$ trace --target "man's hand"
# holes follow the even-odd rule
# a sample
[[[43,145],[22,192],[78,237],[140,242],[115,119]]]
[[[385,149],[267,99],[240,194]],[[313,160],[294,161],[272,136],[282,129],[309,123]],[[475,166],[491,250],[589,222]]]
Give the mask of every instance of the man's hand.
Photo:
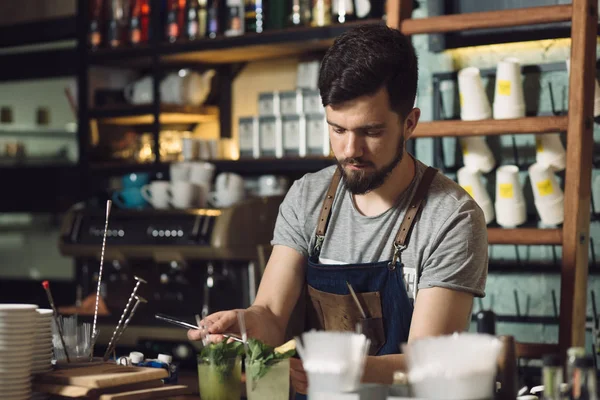
[[[265,307],[253,306],[247,309],[240,309],[224,311],[215,313],[208,316],[201,322],[208,327],[209,339],[212,342],[219,342],[223,340],[222,334],[230,333],[241,334],[238,322],[238,312],[243,312],[248,336],[262,341],[273,346],[279,345],[282,341],[278,332],[274,318]],[[188,330],[188,338],[191,340],[201,340],[202,336],[200,330]]]
[[[292,357],[290,360],[290,372],[291,382],[294,389],[296,393],[307,394],[307,390],[308,384],[307,376],[303,368],[302,362],[300,359]]]

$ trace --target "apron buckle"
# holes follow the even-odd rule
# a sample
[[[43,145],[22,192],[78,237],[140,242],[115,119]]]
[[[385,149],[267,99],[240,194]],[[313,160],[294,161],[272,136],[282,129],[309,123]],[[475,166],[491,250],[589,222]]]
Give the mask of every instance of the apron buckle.
[[[322,245],[324,241],[324,236],[322,235],[316,235],[316,242],[313,250],[316,254],[320,253]]]
[[[400,261],[401,252],[405,250],[408,247],[405,245],[399,245],[394,243],[394,252],[393,257],[389,264],[388,265],[388,269],[391,271],[395,270],[397,262]]]

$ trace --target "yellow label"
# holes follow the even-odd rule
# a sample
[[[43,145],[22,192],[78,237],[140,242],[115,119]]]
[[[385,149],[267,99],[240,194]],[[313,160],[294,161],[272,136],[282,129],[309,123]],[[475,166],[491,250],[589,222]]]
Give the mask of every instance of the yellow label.
[[[513,198],[514,195],[513,190],[513,184],[511,183],[503,183],[499,184],[499,196],[502,198],[508,199]]]
[[[506,96],[510,96],[511,92],[511,82],[507,80],[499,80],[498,83],[498,94],[501,95]]]
[[[463,156],[465,156],[469,154],[468,147],[466,143],[461,143],[462,150]]]
[[[464,103],[464,99],[462,93],[459,93],[459,98],[460,106],[462,107]]]
[[[545,196],[549,195],[553,193],[553,188],[552,183],[549,179],[545,179],[547,180],[540,181],[536,183],[540,196]]]
[[[474,198],[473,187],[470,185],[465,185],[463,186],[462,186],[465,191],[473,198]]]
[[[544,150],[544,148],[542,140],[540,138],[536,138],[536,151],[539,152],[543,152]]]

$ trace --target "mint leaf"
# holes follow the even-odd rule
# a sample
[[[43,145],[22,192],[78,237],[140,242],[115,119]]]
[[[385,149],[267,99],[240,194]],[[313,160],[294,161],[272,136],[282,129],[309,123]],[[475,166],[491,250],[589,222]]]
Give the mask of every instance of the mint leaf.
[[[279,361],[290,357],[295,354],[295,350],[291,350],[287,352],[280,354],[274,351],[275,348],[264,343],[257,339],[251,338],[248,341],[247,368],[246,373],[247,379],[252,379],[253,389],[255,389],[258,380],[265,376],[272,365]]]

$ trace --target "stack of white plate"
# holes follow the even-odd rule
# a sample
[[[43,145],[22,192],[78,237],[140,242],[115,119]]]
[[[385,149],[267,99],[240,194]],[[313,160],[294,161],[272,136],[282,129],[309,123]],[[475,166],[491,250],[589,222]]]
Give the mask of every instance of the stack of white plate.
[[[32,374],[38,374],[48,372],[52,370],[52,353],[53,349],[52,342],[52,322],[53,314],[51,309],[38,309],[37,312],[38,313],[37,317],[35,337],[33,349],[33,357]]]
[[[36,325],[38,316],[37,311],[38,305],[20,304],[0,304],[0,384],[1,396],[3,400],[25,400],[31,398],[31,374]]]

